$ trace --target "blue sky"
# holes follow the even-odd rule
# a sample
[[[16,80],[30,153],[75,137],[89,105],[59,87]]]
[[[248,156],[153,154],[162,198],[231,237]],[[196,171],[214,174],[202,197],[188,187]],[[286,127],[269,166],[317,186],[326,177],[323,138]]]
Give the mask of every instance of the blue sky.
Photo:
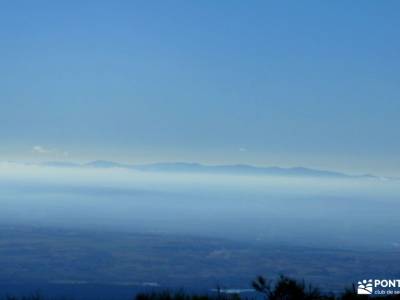
[[[59,159],[77,161],[97,159],[109,159],[134,163],[156,161],[195,161],[207,163],[247,163],[259,165],[306,166],[356,172],[371,172],[386,175],[400,175],[400,74],[400,22],[398,1],[2,1],[0,5],[0,160],[48,160]]]

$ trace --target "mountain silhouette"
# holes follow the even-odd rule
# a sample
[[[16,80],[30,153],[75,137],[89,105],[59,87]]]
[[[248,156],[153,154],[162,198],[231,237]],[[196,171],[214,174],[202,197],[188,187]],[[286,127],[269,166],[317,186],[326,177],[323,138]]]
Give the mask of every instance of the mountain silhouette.
[[[220,165],[207,165],[198,163],[176,162],[142,164],[138,165],[120,163],[111,161],[101,160],[97,160],[82,164],[80,164],[69,162],[55,162],[57,161],[42,163],[41,165],[53,167],[69,167],[92,168],[119,168],[128,169],[146,172],[164,172],[187,173],[229,174],[234,175],[255,175],[278,176],[301,177],[334,178],[354,178],[377,179],[384,180],[393,179],[395,178],[385,178],[367,174],[361,175],[350,175],[345,173],[327,170],[323,170],[303,167],[292,167],[286,168],[273,166],[269,167],[262,167],[244,164]]]

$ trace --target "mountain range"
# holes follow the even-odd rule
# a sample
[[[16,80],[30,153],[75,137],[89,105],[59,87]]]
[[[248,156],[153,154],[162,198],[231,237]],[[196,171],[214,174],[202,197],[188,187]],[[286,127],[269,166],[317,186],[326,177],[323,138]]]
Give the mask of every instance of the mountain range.
[[[289,168],[277,167],[262,167],[243,164],[225,165],[208,165],[197,163],[176,162],[170,163],[157,163],[134,165],[102,160],[98,160],[80,164],[76,163],[55,161],[42,163],[41,165],[53,167],[69,167],[92,168],[116,168],[129,169],[146,172],[163,172],[196,173],[224,174],[241,175],[258,175],[281,176],[332,178],[360,178],[391,179],[367,174],[359,175],[351,175],[335,171],[323,170],[301,167],[293,167]]]

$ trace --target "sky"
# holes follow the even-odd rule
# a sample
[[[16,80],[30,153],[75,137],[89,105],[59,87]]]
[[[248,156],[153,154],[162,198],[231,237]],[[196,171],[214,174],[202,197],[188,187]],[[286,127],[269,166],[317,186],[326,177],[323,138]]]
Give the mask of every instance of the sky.
[[[102,159],[133,163],[164,161],[191,161],[214,164],[245,163],[256,165],[302,166],[350,172],[400,176],[400,38],[400,2],[396,1],[176,1],[17,1],[0,1],[0,160],[37,161],[53,160],[84,161]]]

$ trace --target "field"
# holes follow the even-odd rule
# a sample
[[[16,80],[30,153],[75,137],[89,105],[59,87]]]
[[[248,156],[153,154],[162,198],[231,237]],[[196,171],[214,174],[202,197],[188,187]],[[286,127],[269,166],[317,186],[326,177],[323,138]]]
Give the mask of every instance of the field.
[[[33,293],[36,289],[50,290],[57,286],[62,288],[87,289],[92,286],[98,291],[98,287],[123,290],[129,288],[134,290],[147,289],[184,288],[202,291],[209,290],[216,287],[242,289],[250,288],[251,279],[260,274],[273,278],[282,274],[314,283],[326,291],[337,291],[365,277],[399,277],[400,256],[398,252],[351,251],[344,249],[324,249],[257,243],[248,244],[220,239],[177,235],[147,234],[60,229],[37,228],[2,226],[0,230],[0,278],[4,292],[15,289],[22,285],[29,286]]]

